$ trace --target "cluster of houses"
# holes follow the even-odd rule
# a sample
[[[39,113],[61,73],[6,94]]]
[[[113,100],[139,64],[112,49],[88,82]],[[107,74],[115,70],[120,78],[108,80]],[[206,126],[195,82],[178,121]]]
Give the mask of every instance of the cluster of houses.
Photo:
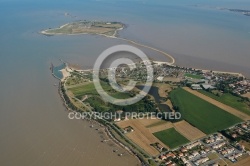
[[[206,144],[210,144],[215,143],[224,139],[223,135],[219,133],[215,133],[217,134],[214,134],[208,137],[203,140]]]
[[[188,84],[189,82],[191,85],[192,83],[191,88],[197,90],[204,89],[206,90],[211,89],[215,89],[215,88],[218,83],[225,82],[225,83],[230,82],[229,86],[231,87],[233,93],[240,94],[238,95],[244,94],[250,92],[250,81],[249,79],[245,79],[241,74],[232,74],[221,72],[216,72],[204,70],[199,70],[191,68],[187,68],[175,66],[171,66],[164,64],[162,65],[154,65],[154,70],[156,74],[155,79],[157,81],[163,81],[165,76],[166,77],[171,77],[180,78],[180,82],[186,80]],[[196,78],[192,78],[185,75],[187,73],[195,76],[199,76]]]
[[[250,131],[250,121],[246,121],[248,122],[245,122],[241,124],[240,125],[239,127],[245,130]]]
[[[229,143],[223,135],[219,133],[212,135],[207,138],[206,137],[203,141],[213,150],[214,150],[220,155],[225,158],[227,158],[233,162],[236,162],[237,160],[237,158],[241,157],[243,154],[243,152],[238,149],[230,144]],[[241,147],[240,144],[239,147]]]
[[[130,67],[125,65],[114,68],[109,68],[106,72],[105,75],[110,74],[110,72],[107,72],[108,70],[115,76],[118,78],[132,78],[136,80],[143,81],[149,79],[153,80],[157,82],[163,82],[164,78],[168,78],[170,77],[174,78],[178,78],[179,82],[184,81],[191,84],[191,88],[196,90],[203,89],[207,90],[210,89],[215,89],[216,85],[220,83],[225,83],[231,88],[233,93],[240,94],[244,94],[250,91],[250,80],[246,79],[240,74],[232,74],[220,72],[216,72],[204,70],[201,70],[176,66],[168,65],[165,63],[152,63],[155,65],[152,65],[154,74],[153,76],[148,76],[147,73],[148,66],[141,61],[130,65],[134,65],[137,67],[130,71]],[[185,74],[190,74],[198,77],[196,78],[191,78]]]
[[[196,141],[182,147],[174,151],[170,151],[166,153],[159,156],[159,159],[165,164],[163,165],[171,166],[176,165],[181,163],[182,165],[191,166],[195,165],[198,166],[210,160],[206,155],[210,153],[211,151],[211,150],[203,145],[200,141]]]
[[[238,81],[234,83],[229,84],[229,87],[233,89],[233,93],[235,93],[239,95],[248,93],[249,91],[250,93],[250,80],[244,80],[242,81]]]
[[[210,160],[209,159],[208,157],[203,157],[199,159],[194,162],[196,166],[197,165],[198,166]]]
[[[224,145],[223,143],[223,146],[217,149],[216,149],[218,153],[224,157],[225,158],[227,158],[233,162],[236,162],[238,158],[242,156],[243,154],[242,152],[236,149],[236,148],[229,144],[225,143]]]
[[[248,142],[250,142],[250,121],[246,121],[246,122],[241,123],[229,128],[229,129],[224,130],[223,132],[228,138],[233,140],[236,141],[244,140]]]
[[[238,154],[233,154],[229,156],[228,155],[228,159],[232,161],[232,162],[236,162],[238,160],[236,159],[242,156],[242,153],[236,153]]]
[[[234,163],[235,162],[239,161],[243,155],[247,156],[247,151],[246,151],[244,146],[238,143],[234,143],[229,141],[223,134],[219,133],[215,133],[199,140],[188,144],[172,151],[168,151],[160,154],[159,158],[161,165],[172,166],[176,165],[195,166],[204,165],[218,166],[218,160],[223,160],[227,159]],[[241,128],[246,130],[250,130],[250,121],[249,121],[236,125],[229,129]],[[219,157],[215,159],[211,157],[210,158],[211,154],[215,154]]]
[[[207,77],[205,78],[210,78],[209,81],[210,82],[215,85],[220,83],[226,85],[230,90],[232,92],[239,95],[245,94],[249,92],[250,92],[250,80],[245,78],[245,77],[239,74],[240,75],[227,74],[223,73],[216,73],[211,77]]]

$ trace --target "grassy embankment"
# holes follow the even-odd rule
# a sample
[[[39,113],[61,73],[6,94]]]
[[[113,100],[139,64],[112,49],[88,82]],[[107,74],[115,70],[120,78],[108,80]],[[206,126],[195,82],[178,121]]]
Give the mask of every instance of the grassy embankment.
[[[189,140],[187,139],[178,132],[173,128],[172,128],[165,130],[154,133],[152,134],[165,144],[172,149],[181,145],[185,144],[189,142]]]
[[[180,88],[177,89],[172,91],[170,94],[171,99],[174,106],[179,110],[182,115],[182,118],[189,122],[191,124],[207,134],[210,134],[215,132],[229,127],[233,125],[242,121],[242,120],[235,116],[202,99]]]

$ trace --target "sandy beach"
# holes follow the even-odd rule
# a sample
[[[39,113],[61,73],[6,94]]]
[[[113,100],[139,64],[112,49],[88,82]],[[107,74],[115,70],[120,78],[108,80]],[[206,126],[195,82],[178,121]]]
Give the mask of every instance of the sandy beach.
[[[61,71],[62,72],[63,78],[60,80],[63,81],[68,77],[70,76],[70,72],[73,72],[71,71],[73,70],[68,67],[65,68],[59,71]]]

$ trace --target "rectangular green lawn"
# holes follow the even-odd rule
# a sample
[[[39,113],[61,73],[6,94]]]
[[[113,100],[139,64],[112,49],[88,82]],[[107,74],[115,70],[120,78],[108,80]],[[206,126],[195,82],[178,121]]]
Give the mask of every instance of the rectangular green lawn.
[[[80,99],[85,95],[99,95],[97,91],[93,82],[90,83],[85,85],[81,85],[76,87],[71,88],[68,90],[72,91],[75,96]],[[111,86],[107,83],[105,82],[101,82],[101,85],[104,91],[108,93],[111,96],[118,99],[123,99],[130,98],[130,94],[129,93],[125,93],[114,91]]]
[[[204,77],[200,75],[191,74],[189,73],[185,73],[185,76],[188,77],[196,79],[200,79]]]
[[[172,149],[184,144],[188,143],[189,141],[188,139],[183,136],[173,128],[171,128],[166,130],[165,130],[154,133],[152,134],[156,137],[162,142]]]
[[[233,125],[242,121],[242,120],[235,116],[227,112],[208,102],[188,92],[181,88],[177,88],[179,89],[174,90],[170,93],[170,97],[172,102],[174,106],[177,106],[182,116],[182,119],[184,119],[194,126],[201,130],[202,131],[207,134],[210,134],[229,127]]]
[[[220,96],[216,96],[215,94],[202,90],[199,91],[199,92],[218,101],[222,103],[230,106],[240,111],[249,115],[250,115],[250,108],[247,104],[247,103],[239,101],[240,99],[240,98],[229,93],[225,93]]]

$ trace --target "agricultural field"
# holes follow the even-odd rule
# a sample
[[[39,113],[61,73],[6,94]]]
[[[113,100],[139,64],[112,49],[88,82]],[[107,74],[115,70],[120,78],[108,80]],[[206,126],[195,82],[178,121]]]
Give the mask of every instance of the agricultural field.
[[[170,147],[172,149],[177,147],[183,144],[185,144],[189,142],[189,140],[183,136],[173,128],[171,128],[166,130],[165,130],[154,133],[153,133],[155,137],[156,137],[160,140],[166,145]]]
[[[192,94],[212,104],[213,105],[214,105],[229,113],[234,115],[239,118],[243,120],[250,120],[250,116],[230,106],[218,101],[203,94],[198,92],[198,91],[190,89],[191,88],[185,87],[183,89]]]
[[[166,123],[160,123],[162,124],[159,123],[158,125],[150,126],[152,127],[147,127],[151,133],[153,133],[164,130],[168,129],[173,127],[173,124],[171,122],[164,121],[162,121]]]
[[[240,111],[249,115],[250,115],[250,107],[245,101],[241,101],[241,98],[228,93],[221,94],[220,96],[215,96],[217,95],[203,90],[200,90],[199,92],[205,95],[218,101],[222,103],[230,106]]]
[[[141,123],[140,121],[142,120],[138,119],[130,119],[132,120],[128,120],[115,123],[119,126],[119,127],[123,129],[130,126],[131,127],[132,127],[134,131],[126,134],[127,137],[136,144],[148,153],[153,156],[160,154],[159,153],[159,151],[149,144],[153,144],[157,142],[161,144],[163,146],[168,149],[168,147],[166,146],[151,133],[143,124],[143,122]],[[157,121],[159,121],[158,119]]]
[[[177,88],[179,89],[174,90],[170,93],[170,97],[173,104],[178,111],[182,114],[182,118],[188,122],[195,127],[196,127],[200,130],[206,134],[210,134],[215,132],[229,127],[233,125],[242,121],[241,119],[231,114],[212,104],[192,94],[181,88]]]
[[[184,120],[182,120],[182,121],[174,123],[173,124],[174,128],[181,134],[191,141],[193,141],[201,138],[206,136],[207,135],[198,129],[194,127]]]
[[[156,126],[158,126],[163,124],[170,123],[164,120],[159,119],[153,116],[154,117],[150,118],[138,119],[138,123],[139,121],[144,127],[149,128]]]

